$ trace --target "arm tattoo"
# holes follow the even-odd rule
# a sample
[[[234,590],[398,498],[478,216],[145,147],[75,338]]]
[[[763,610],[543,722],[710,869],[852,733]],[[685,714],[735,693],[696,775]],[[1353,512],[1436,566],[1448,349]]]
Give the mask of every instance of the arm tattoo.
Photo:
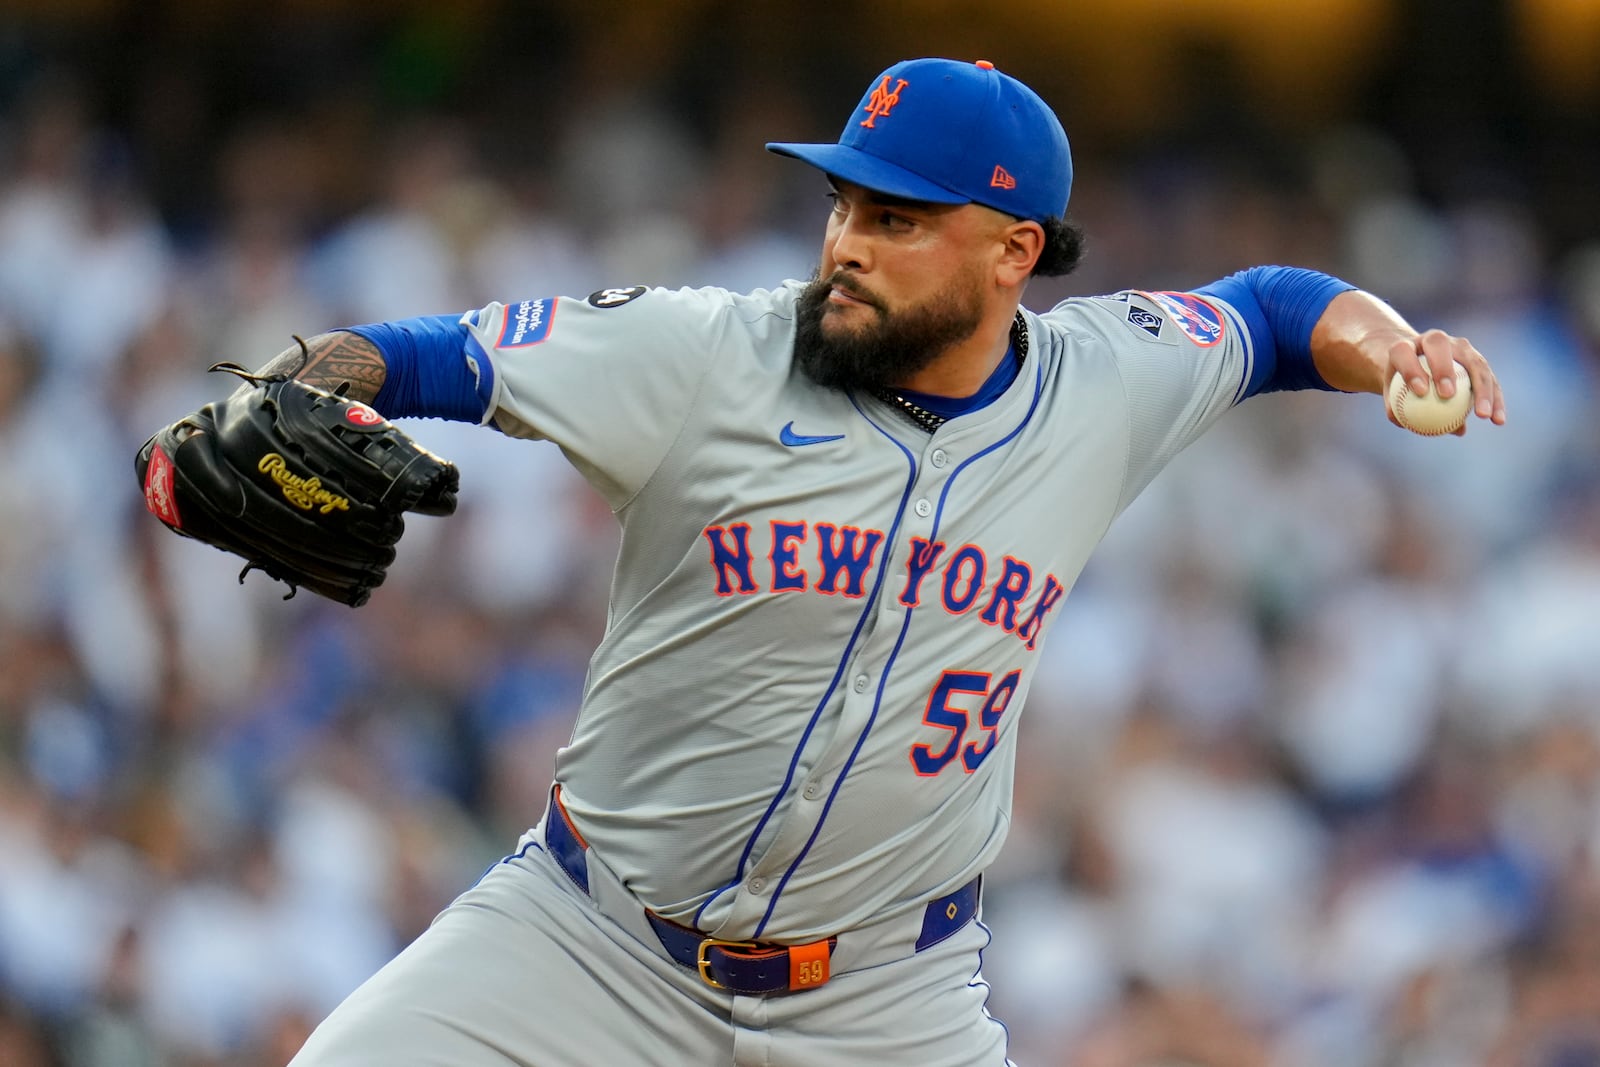
[[[376,397],[386,378],[386,364],[383,356],[371,342],[355,333],[336,331],[318,335],[305,341],[307,353],[303,354],[298,343],[284,351],[257,372],[264,376],[286,374],[318,387],[332,391],[348,382],[347,397],[369,403]]]

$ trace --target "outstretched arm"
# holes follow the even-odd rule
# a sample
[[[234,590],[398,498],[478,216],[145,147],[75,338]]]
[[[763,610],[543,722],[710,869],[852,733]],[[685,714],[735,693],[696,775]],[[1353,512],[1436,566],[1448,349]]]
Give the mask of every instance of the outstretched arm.
[[[1333,298],[1312,329],[1310,351],[1316,370],[1330,386],[1345,391],[1384,394],[1393,375],[1400,371],[1416,395],[1425,395],[1429,389],[1423,368],[1437,382],[1440,394],[1448,398],[1455,390],[1455,377],[1450,363],[1460,363],[1470,376],[1475,401],[1474,414],[1499,426],[1507,421],[1503,393],[1487,360],[1468,340],[1434,329],[1419,333],[1386,304],[1367,293],[1352,289]]]
[[[1505,422],[1504,397],[1486,358],[1467,340],[1436,329],[1419,333],[1387,304],[1343,281],[1315,271],[1275,266],[1261,266],[1242,271],[1196,290],[1226,300],[1242,315],[1259,359],[1245,395],[1289,389],[1323,389],[1384,394],[1395,373],[1400,372],[1418,397],[1429,392],[1424,369],[1439,383],[1440,396],[1449,397],[1456,390],[1452,361],[1459,362],[1470,376],[1477,415],[1499,426]]]

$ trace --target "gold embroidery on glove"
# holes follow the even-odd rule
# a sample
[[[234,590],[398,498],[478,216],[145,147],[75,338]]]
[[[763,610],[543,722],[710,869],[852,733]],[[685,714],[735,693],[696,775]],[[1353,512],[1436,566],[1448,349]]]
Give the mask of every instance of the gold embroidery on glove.
[[[269,475],[290,503],[304,510],[310,510],[320,504],[320,513],[325,515],[335,510],[349,511],[349,499],[322,488],[320,478],[314,476],[309,478],[301,477],[290,472],[282,455],[275,452],[263,455],[257,467],[260,471]]]

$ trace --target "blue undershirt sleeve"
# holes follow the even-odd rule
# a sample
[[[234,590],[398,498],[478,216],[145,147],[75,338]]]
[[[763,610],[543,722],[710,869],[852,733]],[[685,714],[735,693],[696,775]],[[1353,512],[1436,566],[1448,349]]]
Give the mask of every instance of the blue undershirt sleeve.
[[[1197,292],[1225,300],[1239,312],[1251,336],[1256,359],[1244,396],[1268,392],[1307,389],[1332,390],[1315,368],[1310,351],[1311,331],[1333,298],[1356,287],[1337,278],[1312,270],[1279,266],[1257,266],[1201,287]]]
[[[469,336],[465,317],[442,314],[345,328],[373,343],[383,356],[386,364],[385,381],[371,405],[385,417],[423,416],[475,423],[482,421],[493,386],[493,370],[488,358],[474,358],[475,343]]]

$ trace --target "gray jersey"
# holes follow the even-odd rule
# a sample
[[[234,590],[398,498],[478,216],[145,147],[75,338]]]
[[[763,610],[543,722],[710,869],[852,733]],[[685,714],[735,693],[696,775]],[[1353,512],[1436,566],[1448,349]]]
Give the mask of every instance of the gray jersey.
[[[964,884],[994,860],[1008,829],[1018,723],[1042,643],[1071,585],[1110,523],[1166,463],[1247,392],[1253,361],[1249,335],[1229,305],[1184,294],[1128,294],[1066,301],[1045,315],[1025,313],[1029,345],[1019,376],[999,399],[928,434],[880,399],[818,387],[791,366],[797,283],[771,291],[614,289],[590,296],[491,305],[470,315],[469,358],[492,365],[486,420],[511,435],[552,440],[611,504],[623,530],[605,635],[591,662],[581,714],[556,769],[567,808],[594,851],[657,913],[722,937],[804,942],[913,909]]]

